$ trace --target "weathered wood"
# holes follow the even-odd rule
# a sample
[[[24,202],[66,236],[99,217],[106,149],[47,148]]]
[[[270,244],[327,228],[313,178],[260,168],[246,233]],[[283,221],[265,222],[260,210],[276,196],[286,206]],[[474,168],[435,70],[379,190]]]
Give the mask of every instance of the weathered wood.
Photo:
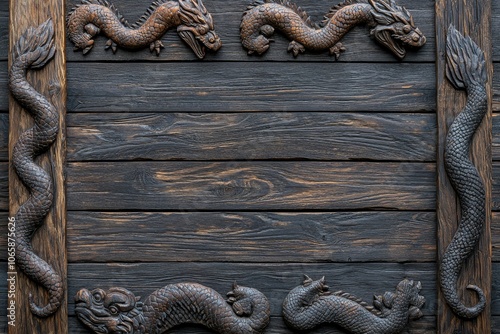
[[[435,206],[435,165],[431,163],[296,162],[127,162],[98,162],[94,163],[69,163],[67,171],[68,210],[75,210],[216,210],[331,210],[346,209],[433,210]]]
[[[7,163],[0,162],[0,210],[5,211],[9,209],[9,185],[8,174],[9,176],[8,170],[9,168]]]
[[[494,67],[493,81],[492,83],[493,97],[492,101],[493,107],[492,107],[493,112],[500,112],[500,64],[495,62]],[[500,46],[500,42],[496,46]]]
[[[492,235],[492,260],[495,261],[499,261],[500,263],[500,213],[498,212],[493,212],[492,217],[491,231]]]
[[[8,103],[9,99],[8,84],[8,70],[7,72],[8,62],[6,61],[0,61],[0,112],[8,112]]]
[[[460,211],[458,201],[444,169],[444,154],[445,140],[449,126],[457,114],[465,104],[465,93],[454,89],[445,77],[446,67],[446,37],[449,26],[453,24],[460,32],[470,37],[484,50],[489,78],[489,89],[488,93],[491,99],[491,79],[493,72],[493,66],[491,60],[491,39],[490,35],[491,1],[461,0],[436,0],[436,24],[437,56],[437,103],[438,125],[438,155],[437,160],[438,182],[438,199],[437,203],[438,227],[438,258],[441,259],[455,232],[460,219]],[[462,269],[458,286],[458,291],[466,291],[467,284],[474,284],[479,285],[488,298],[487,306],[491,297],[491,234],[490,229],[491,213],[491,106],[487,115],[476,135],[472,147],[472,159],[484,181],[486,196],[486,208],[487,216],[479,246]],[[453,314],[445,301],[440,289],[438,289],[438,332],[442,334],[449,333],[491,333],[490,307],[486,307],[479,317],[471,321],[464,321]],[[466,292],[462,298],[466,305],[472,305],[477,302],[475,293]]]
[[[205,4],[213,17],[216,31],[222,40],[223,46],[216,54],[208,54],[205,61],[292,61],[335,62],[335,57],[328,56],[328,52],[315,53],[306,52],[295,59],[287,50],[289,41],[278,32],[273,35],[274,42],[269,50],[264,56],[258,57],[254,56],[250,57],[240,44],[240,25],[242,14],[252,0],[213,0]],[[106,38],[102,36],[97,38],[95,45],[91,52],[86,55],[73,51],[73,45],[68,39],[67,44],[67,52],[69,61],[166,61],[191,60],[197,59],[193,53],[180,39],[174,29],[170,30],[162,40],[165,46],[160,55],[153,54],[149,50],[131,51],[119,49],[115,55],[109,50],[104,49]],[[394,62],[398,61],[392,54],[377,44],[369,35],[369,27],[361,26],[354,29],[347,34],[342,41],[348,50],[340,56],[339,62],[361,61],[366,62]],[[425,46],[417,51],[409,50],[404,62],[431,62],[435,60],[434,19],[434,1],[404,0],[397,0],[399,4],[405,5],[412,14],[417,25],[427,37],[427,42]],[[148,0],[135,1],[131,0],[114,0],[112,1],[129,22],[135,22],[146,10],[152,1]],[[309,13],[318,24],[334,4],[342,1],[320,0],[293,0]],[[70,0],[68,4],[68,10],[81,1]]]
[[[366,262],[418,262],[435,261],[435,213],[401,212],[278,213],[187,213],[101,212],[70,212],[67,219],[72,222],[68,227],[68,258],[70,262],[154,262],[160,259],[182,261],[237,261],[251,262],[255,261],[264,262]]]
[[[298,64],[263,62],[256,63],[244,62],[225,63],[195,62],[147,64],[143,63],[68,63],[68,112],[108,112],[121,111],[144,112],[169,112],[192,111],[196,112],[229,111],[358,111],[435,112],[435,68],[433,64],[351,64],[302,63]]]
[[[500,160],[500,114],[498,114],[494,113],[493,115],[492,113],[492,157],[493,161],[497,161]]]
[[[8,128],[9,124],[8,120],[9,116],[7,113],[0,113],[0,162],[8,161],[8,134],[9,132]]]
[[[493,51],[492,53],[493,61],[498,62],[500,61],[500,35],[495,32],[500,31],[500,2],[496,1],[492,1],[491,7],[491,30],[493,33],[491,34]]]
[[[492,210],[496,211],[500,211],[500,162],[494,161],[492,164]]]
[[[400,334],[436,334],[436,318],[433,316],[428,316],[415,321],[410,321],[408,325]],[[176,327],[168,331],[169,334],[212,334],[215,333],[201,326],[195,325],[181,325],[183,326]],[[266,329],[264,333],[282,333],[287,334],[296,333],[288,328],[285,324],[282,317],[278,317],[271,317],[269,326]],[[346,332],[340,328],[332,324],[328,325],[324,325],[306,332],[309,334],[345,334]],[[69,328],[71,334],[89,334],[89,332],[76,317],[69,317]]]
[[[127,160],[245,160],[286,159],[341,160],[355,159],[419,161],[435,161],[435,116],[427,114],[323,113],[255,113],[215,114],[128,114],[70,114],[68,118],[68,161]]]
[[[37,231],[32,242],[34,250],[52,266],[64,279],[66,275],[65,220],[66,210],[65,205],[63,168],[65,147],[64,134],[66,92],[65,59],[64,17],[65,3],[61,0],[45,0],[42,6],[32,1],[22,1],[10,0],[9,63],[11,65],[16,41],[28,27],[40,24],[51,17],[54,25],[56,54],[53,60],[40,71],[29,71],[28,78],[35,88],[45,96],[49,96],[49,89],[58,93],[51,95],[51,101],[60,113],[60,131],[55,143],[51,147],[48,154],[43,155],[37,162],[45,169],[52,173],[54,182],[54,204],[45,221],[45,225]],[[16,321],[15,326],[9,326],[8,330],[9,334],[42,333],[68,333],[66,297],[63,300],[61,306],[57,312],[49,318],[41,319],[32,314],[29,307],[28,296],[31,292],[35,301],[45,303],[47,299],[47,293],[44,288],[35,284],[30,280],[18,269],[15,298],[16,306]],[[9,157],[11,157],[13,148],[21,133],[33,125],[33,120],[15,101],[11,95],[9,102],[10,124],[15,126],[10,126],[9,139]],[[10,216],[14,216],[20,206],[28,197],[27,191],[18,178],[13,166],[9,170],[9,206]],[[2,75],[7,75],[1,70]]]
[[[145,298],[153,291],[168,284],[183,282],[196,282],[211,287],[223,295],[228,291],[234,281],[243,286],[250,286],[258,289],[267,296],[271,304],[271,315],[280,317],[282,301],[290,290],[302,283],[304,273],[315,279],[325,276],[328,284],[333,291],[341,290],[349,292],[369,302],[373,301],[373,294],[393,291],[398,283],[405,277],[421,281],[423,287],[421,293],[428,300],[422,309],[424,315],[434,315],[436,311],[436,279],[434,263],[414,264],[416,263],[398,264],[394,263],[304,264],[222,263],[224,262],[198,263],[170,262],[166,263],[118,263],[96,264],[70,264],[68,274],[69,284],[68,291],[70,298],[69,313],[74,316],[74,304],[72,298],[80,288],[108,288],[112,286],[122,286]]]
[[[0,45],[3,45],[0,49],[0,61],[7,61],[8,57],[8,53],[9,37],[9,1],[5,0],[1,0],[0,3]]]

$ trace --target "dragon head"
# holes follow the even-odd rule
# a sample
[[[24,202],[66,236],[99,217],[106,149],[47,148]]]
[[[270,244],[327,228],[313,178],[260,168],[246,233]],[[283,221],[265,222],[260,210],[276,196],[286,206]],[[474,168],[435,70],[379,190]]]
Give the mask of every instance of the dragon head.
[[[403,59],[406,54],[405,46],[416,47],[422,47],[426,42],[426,38],[422,33],[419,28],[415,26],[413,18],[406,8],[396,5],[394,0],[369,0],[370,5],[373,7],[371,13],[373,17],[375,26],[371,31],[371,35],[380,43],[392,51],[399,59]]]
[[[136,329],[140,326],[141,311],[142,303],[139,301],[141,297],[136,297],[133,293],[125,289],[116,287],[105,291],[101,289],[95,289],[91,291],[84,289],[79,290],[75,297],[75,312],[79,320],[94,332],[100,334],[133,334]]]
[[[178,26],[177,31],[180,37],[190,46],[200,60],[205,57],[205,48],[214,51],[218,51],[223,44],[214,29],[214,25],[212,17],[203,4],[201,0],[179,0],[179,14],[181,21],[181,25]]]

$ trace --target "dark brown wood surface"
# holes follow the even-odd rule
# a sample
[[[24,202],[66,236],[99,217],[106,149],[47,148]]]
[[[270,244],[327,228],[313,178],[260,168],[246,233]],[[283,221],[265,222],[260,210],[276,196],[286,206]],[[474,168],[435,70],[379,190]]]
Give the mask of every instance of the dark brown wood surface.
[[[353,210],[374,209],[397,210],[433,210],[435,206],[435,165],[431,163],[379,163],[357,162],[196,162],[131,162],[121,162],[69,163],[67,167],[67,182],[68,210],[75,210],[183,210]]]
[[[50,62],[40,71],[29,71],[28,78],[36,90],[48,97],[49,86],[57,89],[58,93],[51,96],[50,100],[60,114],[60,119],[59,123],[60,131],[55,142],[46,154],[37,159],[37,163],[52,174],[54,186],[54,203],[42,226],[35,234],[32,242],[33,248],[37,254],[48,262],[63,279],[63,286],[66,285],[66,252],[65,241],[66,213],[64,185],[65,143],[66,75],[65,66],[64,11],[64,1],[56,0],[45,0],[42,6],[32,1],[21,1],[11,0],[9,5],[10,11],[10,22],[16,23],[10,25],[9,34],[9,65],[12,61],[16,41],[27,28],[35,26],[44,22],[49,18],[53,20],[55,34],[54,41],[56,52],[54,59]],[[15,326],[9,326],[8,333],[13,334],[40,333],[53,334],[68,333],[68,321],[67,298],[63,298],[59,310],[53,315],[46,319],[41,319],[32,314],[29,306],[28,295],[32,294],[35,301],[39,304],[44,304],[47,299],[47,292],[28,278],[18,269],[15,291],[16,315]],[[10,96],[9,105],[9,124],[14,125],[9,128],[9,156],[11,156],[14,146],[22,132],[33,126],[33,120]],[[26,189],[18,178],[14,168],[10,165],[9,172],[9,210],[10,216],[14,216],[20,206],[27,198],[28,194]],[[7,173],[2,173],[1,178],[5,177]]]
[[[438,55],[443,55],[437,58],[437,92],[438,144],[437,152],[438,194],[437,208],[438,226],[438,260],[442,257],[453,236],[460,221],[460,210],[457,198],[444,169],[444,145],[449,126],[455,117],[465,105],[466,93],[455,90],[445,77],[446,67],[446,34],[451,23],[462,33],[470,37],[484,50],[488,77],[488,93],[491,102],[491,84],[493,72],[491,41],[491,1],[461,0],[436,0],[436,28],[437,50]],[[491,193],[491,106],[482,124],[475,135],[472,147],[472,160],[483,180],[486,196],[486,219],[481,239],[474,253],[466,262],[462,269],[458,284],[459,291],[465,291],[468,284],[476,284],[481,286],[487,298],[487,307],[476,319],[469,321],[464,321],[453,314],[443,297],[440,289],[438,289],[438,332],[443,334],[462,333],[491,333],[491,309],[488,305],[491,297],[491,233],[490,229],[492,200]],[[463,293],[462,298],[466,305],[472,305],[476,303],[477,299],[473,293]]]

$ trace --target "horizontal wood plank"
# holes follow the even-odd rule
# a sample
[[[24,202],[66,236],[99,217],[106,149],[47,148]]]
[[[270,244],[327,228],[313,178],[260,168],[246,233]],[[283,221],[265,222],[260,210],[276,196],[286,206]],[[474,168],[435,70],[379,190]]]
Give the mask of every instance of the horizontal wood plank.
[[[435,209],[435,164],[428,163],[301,162],[117,162],[98,162],[94,163],[69,163],[67,169],[68,210],[105,211],[126,210],[130,211],[145,210],[208,210],[212,211],[233,210],[319,210],[368,209],[411,210],[418,211]]]
[[[287,50],[289,41],[282,34],[277,32],[272,37],[275,41],[271,46],[267,53],[260,57],[247,55],[240,42],[240,25],[242,14],[252,0],[213,0],[204,4],[213,16],[216,31],[222,40],[223,46],[216,54],[208,53],[204,61],[308,61],[335,62],[335,57],[330,57],[327,51],[319,53],[306,52],[295,59]],[[107,38],[103,36],[98,37],[92,51],[84,56],[81,51],[74,52],[72,43],[68,38],[67,45],[68,61],[164,61],[197,60],[194,54],[180,39],[173,28],[162,39],[165,46],[160,55],[153,54],[147,49],[136,51],[128,51],[124,49],[119,49],[116,54],[104,49]],[[369,35],[369,27],[361,26],[353,29],[342,40],[347,50],[341,56],[339,61],[344,62],[360,61],[365,62],[399,62],[390,51],[376,43]],[[435,60],[434,1],[404,0],[397,0],[398,4],[404,5],[413,15],[416,25],[420,28],[427,38],[427,44],[417,50],[409,49],[404,61],[415,62],[431,62]],[[113,2],[129,22],[135,22],[149,7],[151,0],[114,0]],[[316,22],[320,22],[333,4],[331,0],[296,0],[295,2],[308,12]],[[67,1],[68,10],[81,1]]]
[[[129,213],[109,212],[68,212],[68,218],[71,224],[68,228],[68,254],[70,262],[158,262],[163,260],[189,262],[219,261],[240,262],[379,262],[416,262],[435,261],[435,233],[436,218],[434,213],[402,212],[278,213],[156,213],[133,212]]]
[[[492,159],[497,161],[500,160],[500,114],[496,113],[495,112],[492,116]]]
[[[227,63],[208,62],[154,63],[69,63],[67,67],[68,77],[68,112],[114,112],[118,111],[149,112],[176,112],[185,111],[202,112],[225,111],[355,111],[431,112],[435,110],[435,66],[431,64],[349,64],[305,63],[295,64],[264,62],[259,63],[239,62]]]
[[[80,288],[101,288],[106,289],[113,286],[125,287],[144,298],[157,289],[169,284],[184,282],[196,282],[212,288],[225,296],[234,281],[241,285],[256,288],[266,295],[271,304],[271,315],[280,316],[282,302],[290,290],[302,283],[304,273],[315,279],[325,276],[328,284],[333,291],[341,290],[349,292],[369,302],[373,301],[373,294],[393,291],[402,279],[407,278],[422,281],[422,295],[426,297],[427,301],[422,310],[425,315],[435,315],[436,310],[435,263],[421,264],[410,263],[404,264],[366,264],[353,263],[347,264],[291,264],[203,263],[172,263],[124,264],[69,264],[68,283],[69,314],[74,315],[74,306],[73,297]]]
[[[492,10],[491,17],[492,15],[491,28],[493,33],[491,35],[492,41],[493,55],[493,61],[498,62],[500,61],[500,35],[496,32],[500,31],[500,2],[496,1],[491,1]],[[500,326],[499,329],[500,332]]]
[[[436,318],[433,316],[426,316],[416,321],[411,321],[401,333],[402,334],[436,334]],[[169,334],[213,334],[213,332],[200,325],[181,325],[168,331]],[[270,322],[263,333],[287,333],[285,334],[297,333],[288,328],[284,322],[282,317],[272,316]],[[309,334],[346,334],[346,332],[339,327],[333,324],[326,324],[306,332]],[[89,332],[76,317],[69,317],[69,329],[71,334],[89,334]],[[494,334],[498,334],[495,331]]]
[[[3,113],[8,113],[9,90],[8,89],[8,64],[7,60],[3,61],[0,61],[0,112]],[[8,42],[7,44],[4,45],[8,45]]]
[[[0,61],[7,61],[8,54],[9,36],[9,0],[1,0],[0,3],[0,45],[2,46],[0,49]]]
[[[8,132],[9,122],[9,117],[8,113],[0,113],[0,162],[8,161],[8,136],[9,130]]]
[[[493,96],[492,107],[493,112],[500,112],[500,63],[494,63],[494,71],[492,88]],[[492,36],[495,36],[499,34],[497,34],[492,34]],[[493,4],[496,1],[492,1]],[[499,56],[500,58],[500,53]]]
[[[384,160],[435,161],[436,131],[435,116],[428,114],[319,113],[259,113],[203,114],[168,113],[164,114],[69,114],[67,121],[68,161],[128,160],[248,160],[287,159],[338,160]]]
[[[0,210],[3,211],[8,211],[9,207],[8,174],[8,163],[6,162],[0,162]]]
[[[493,212],[492,217],[491,231],[492,237],[492,261],[496,261],[500,262],[500,212]]]
[[[492,202],[493,200],[492,210],[496,211],[500,211],[500,161],[493,161],[492,168]]]

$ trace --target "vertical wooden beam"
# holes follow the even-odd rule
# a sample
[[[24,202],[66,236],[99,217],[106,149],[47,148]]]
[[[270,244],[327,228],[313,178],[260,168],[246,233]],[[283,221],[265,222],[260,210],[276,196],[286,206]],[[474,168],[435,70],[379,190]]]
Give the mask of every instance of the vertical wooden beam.
[[[36,253],[50,264],[63,279],[64,291],[66,291],[67,264],[66,253],[66,213],[64,179],[65,151],[66,70],[65,49],[65,0],[46,0],[42,1],[28,0],[21,1],[15,0],[10,0],[9,55],[9,68],[12,63],[13,47],[24,31],[29,27],[36,27],[51,17],[54,24],[56,53],[54,59],[41,70],[28,71],[28,80],[34,87],[38,91],[48,98],[60,113],[60,129],[56,141],[48,152],[44,153],[37,161],[41,166],[53,176],[54,188],[54,203],[43,225],[35,234],[32,243]],[[37,304],[44,305],[48,300],[48,295],[46,291],[32,282],[18,269],[15,298],[16,307],[15,318],[15,326],[8,325],[8,334],[23,334],[30,333],[51,334],[61,334],[68,333],[67,297],[65,296],[59,309],[55,314],[46,318],[38,318],[32,314],[29,308],[28,296],[31,292]],[[12,150],[20,134],[33,125],[33,120],[18,104],[11,95],[9,102],[10,123],[9,136],[9,156],[12,160]],[[21,204],[27,199],[28,193],[18,178],[14,169],[10,163],[9,170],[9,180],[10,216],[13,217]]]
[[[438,254],[439,261],[455,233],[459,221],[460,211],[458,200],[448,180],[444,167],[444,155],[445,139],[450,125],[455,117],[465,105],[466,97],[465,92],[455,90],[445,77],[446,63],[446,34],[451,23],[463,34],[471,37],[473,41],[481,47],[485,54],[489,79],[487,89],[490,100],[489,110],[475,136],[472,147],[472,159],[474,164],[478,169],[484,183],[486,192],[486,208],[487,216],[482,237],[478,247],[463,268],[459,282],[459,292],[464,292],[461,297],[465,304],[471,306],[478,302],[475,293],[465,288],[469,284],[474,284],[480,286],[488,297],[487,308],[477,319],[471,320],[462,319],[455,316],[447,305],[438,286],[438,333],[462,334],[473,333],[491,333],[490,319],[491,287],[491,234],[490,230],[491,214],[491,143],[492,139],[491,104],[491,82],[493,70],[492,59],[491,28],[491,0],[436,0],[437,81],[438,153],[437,161],[438,179]]]

